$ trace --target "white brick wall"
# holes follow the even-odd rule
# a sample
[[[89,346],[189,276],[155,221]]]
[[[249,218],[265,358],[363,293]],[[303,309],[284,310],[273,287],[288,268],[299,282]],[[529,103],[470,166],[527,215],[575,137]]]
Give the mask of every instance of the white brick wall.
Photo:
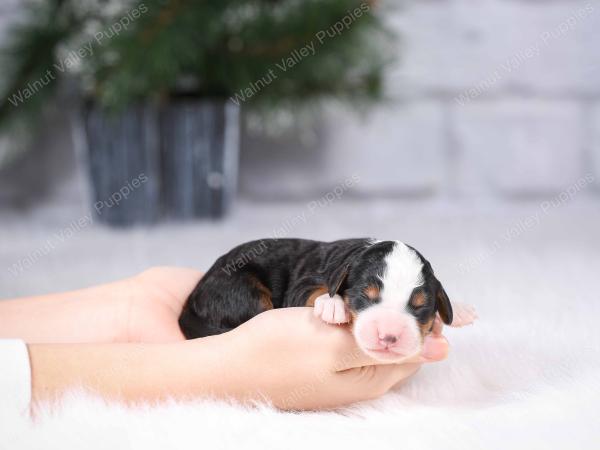
[[[551,96],[600,94],[600,52],[597,47],[600,42],[600,3],[596,0],[557,0],[523,1],[495,0],[455,0],[443,1],[411,2],[411,6],[398,12],[392,23],[406,36],[404,62],[399,69],[409,87],[426,92],[443,92],[453,96],[491,81],[492,89],[483,93],[486,97],[518,92],[525,92]],[[397,89],[403,90],[406,85],[398,82]]]
[[[392,26],[401,33],[401,61],[388,73],[387,82],[389,95],[396,100],[394,106],[382,106],[365,119],[334,113],[320,144],[328,157],[315,160],[316,173],[332,174],[359,173],[363,181],[354,189],[366,194],[384,192],[409,196],[431,193],[435,197],[484,197],[504,199],[557,193],[593,169],[600,180],[600,3],[596,0],[479,0],[432,0],[406,2],[386,13]],[[259,185],[265,194],[274,190],[286,192],[288,175],[293,172],[296,179],[304,175],[306,187],[325,182],[327,175],[316,176],[307,153],[302,166],[284,167],[273,185],[260,173],[248,172],[241,186],[249,188]],[[261,151],[263,168],[277,148],[270,150],[264,141]],[[251,149],[246,149],[246,160],[255,159]],[[303,190],[296,182],[293,193]],[[598,192],[589,185],[588,192]],[[312,168],[302,173],[302,167]]]
[[[361,181],[358,187],[363,193],[377,194],[382,193],[400,193],[414,195],[427,195],[440,190],[444,177],[445,156],[442,151],[444,147],[444,118],[439,102],[426,100],[406,104],[386,105],[364,118],[350,112],[337,112],[329,124],[328,131],[324,144],[329,150],[324,162],[330,173],[350,173],[355,172],[360,175]]]
[[[600,194],[600,103],[596,102],[589,112],[589,118],[588,127],[590,138],[588,145],[590,156],[588,163],[589,167],[589,171],[593,173],[596,180],[596,189]]]
[[[481,196],[500,199],[554,193],[592,170],[600,181],[600,0],[428,0],[406,2],[386,13],[391,25],[400,32],[401,61],[388,73],[387,84],[392,103],[379,108],[366,118],[338,110],[319,119],[309,139],[299,139],[298,135],[289,135],[276,139],[246,136],[243,146],[240,187],[245,194],[260,197],[310,196],[353,174],[359,174],[362,180],[355,188],[359,193],[453,198]],[[0,40],[5,23],[15,18],[18,0],[0,0]],[[597,184],[587,190],[600,195]]]
[[[582,175],[584,158],[583,137],[583,116],[581,107],[577,102],[568,100],[538,100],[509,99],[473,103],[465,107],[455,106],[456,124],[455,131],[458,150],[459,172],[457,177],[458,189],[462,194],[479,193],[505,194],[510,197],[522,194],[551,193],[563,190]]]

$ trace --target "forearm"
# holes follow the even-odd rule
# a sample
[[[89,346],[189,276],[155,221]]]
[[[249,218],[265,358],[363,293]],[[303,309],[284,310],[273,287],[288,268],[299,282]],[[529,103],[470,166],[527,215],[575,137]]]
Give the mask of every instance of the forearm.
[[[115,321],[127,319],[127,312],[114,306],[119,302],[126,308],[126,298],[129,294],[126,280],[69,292],[0,301],[0,338],[19,338],[29,343],[60,343],[111,342],[119,340],[118,331],[121,328],[115,327]],[[81,326],[86,323],[90,326]]]
[[[225,367],[220,357],[223,350],[223,340],[218,337],[209,337],[192,345],[188,342],[169,344],[30,344],[29,349],[32,371],[32,397],[34,402],[56,398],[70,389],[83,388],[108,399],[130,402],[141,401],[155,401],[170,397],[183,398],[212,395],[220,397],[230,394],[235,395],[235,391],[228,389],[230,385],[225,377],[230,368]]]
[[[269,400],[273,405],[286,409],[315,409],[334,407],[375,397],[415,372],[422,361],[416,360],[406,364],[376,365],[374,361],[359,350],[351,333],[344,327],[330,326],[315,318],[309,308],[285,308],[262,313],[231,332],[204,338],[167,344],[29,344],[32,373],[32,397],[35,402],[54,399],[69,390],[81,387],[96,393],[105,399],[129,402],[161,400],[167,398],[185,399],[203,397],[222,399],[229,398],[244,402],[250,400]]]
[[[231,399],[241,402],[267,400],[278,406],[288,408],[320,405],[322,401],[328,404],[326,395],[322,400],[296,394],[290,402],[290,395],[297,391],[318,384],[314,389],[321,390],[317,375],[323,370],[311,370],[306,371],[292,369],[299,364],[291,354],[281,359],[281,352],[277,352],[276,363],[266,363],[270,360],[267,349],[263,362],[250,342],[249,336],[240,336],[230,332],[221,335],[169,344],[28,344],[32,374],[32,404],[57,399],[70,390],[82,388],[107,400],[129,403],[161,401],[170,398],[185,400],[195,398]]]

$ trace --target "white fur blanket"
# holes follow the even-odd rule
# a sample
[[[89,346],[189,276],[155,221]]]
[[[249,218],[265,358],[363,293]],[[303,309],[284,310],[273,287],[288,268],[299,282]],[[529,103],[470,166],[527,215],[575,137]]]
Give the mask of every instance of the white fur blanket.
[[[452,297],[477,305],[480,320],[470,328],[444,330],[452,346],[448,361],[425,366],[408,384],[376,401],[358,405],[336,412],[287,414],[264,406],[249,408],[207,401],[140,406],[128,409],[77,393],[66,396],[58,407],[44,409],[34,422],[0,413],[0,449],[131,449],[196,448],[305,449],[345,447],[383,449],[415,449],[598,448],[600,444],[600,333],[597,323],[600,313],[600,215],[578,210],[548,216],[532,229],[519,229],[519,219],[529,215],[529,210],[487,219],[446,219],[443,231],[438,227],[439,216],[421,212],[391,226],[386,210],[369,211],[381,238],[403,235],[427,256]],[[168,261],[168,249],[177,244],[156,231],[145,231],[143,241],[152,243],[140,250],[142,239],[127,245],[140,231],[110,235],[120,258],[162,252],[162,262],[186,263],[190,261]],[[99,239],[98,252],[107,231],[92,230],[68,251],[76,254],[78,248]],[[220,228],[224,248],[253,236]],[[181,251],[198,233],[197,227],[178,229]],[[366,235],[364,227],[349,219],[344,227],[344,236]],[[339,237],[339,231],[334,225],[323,233],[321,220],[314,224],[323,239]],[[252,225],[254,236],[268,235],[270,223]],[[217,231],[202,230],[204,248],[209,248]],[[298,229],[295,235],[318,236],[313,229]],[[39,262],[40,273],[51,265]],[[149,257],[139,263],[145,265],[155,262]],[[102,260],[96,253],[89,262]],[[28,274],[35,279],[37,267]],[[61,258],[61,250],[51,258]],[[347,209],[347,220],[354,213]],[[207,259],[217,256],[208,251]]]

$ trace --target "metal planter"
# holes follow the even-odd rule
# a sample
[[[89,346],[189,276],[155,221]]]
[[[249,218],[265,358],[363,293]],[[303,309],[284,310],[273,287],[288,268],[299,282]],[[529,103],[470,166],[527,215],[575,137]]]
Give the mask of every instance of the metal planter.
[[[172,100],[162,108],[160,117],[162,188],[163,199],[166,217],[184,219],[203,217],[208,218],[222,217],[230,208],[237,189],[239,150],[239,107],[229,102],[183,98]]]
[[[97,107],[89,107],[85,115],[85,126],[94,210],[99,220],[110,225],[124,226],[140,223],[151,223],[161,219],[220,218],[229,210],[237,189],[239,149],[239,107],[228,102],[175,97],[160,107],[153,104],[143,104],[130,107],[115,115]]]
[[[161,183],[158,110],[150,105],[136,105],[116,114],[109,113],[99,107],[91,106],[85,113],[85,126],[87,141],[89,171],[92,189],[93,208],[98,220],[111,225],[126,226],[138,223],[152,223],[161,216],[160,191]]]

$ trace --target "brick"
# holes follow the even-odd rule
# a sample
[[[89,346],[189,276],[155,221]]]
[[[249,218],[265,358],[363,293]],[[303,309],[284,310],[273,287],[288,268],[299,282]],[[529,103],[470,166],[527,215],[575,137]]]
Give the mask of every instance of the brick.
[[[429,102],[404,103],[396,105],[383,105],[363,118],[347,112],[336,114],[329,125],[326,146],[326,164],[331,173],[356,173],[361,180],[356,187],[357,191],[367,194],[375,194],[426,195],[438,190],[443,182],[444,146],[443,112],[439,103]]]
[[[240,191],[248,196],[264,198],[283,197],[298,197],[311,198],[326,191],[340,182],[355,175],[361,180],[353,185],[352,191],[356,193],[372,194],[429,195],[443,184],[443,152],[444,146],[442,110],[437,102],[420,102],[404,104],[380,106],[363,116],[349,110],[330,110],[323,120],[316,120],[314,129],[308,137],[293,133],[275,138],[251,136],[246,132],[242,139],[243,143],[240,176]]]
[[[505,1],[496,0],[481,2],[458,0],[451,2],[413,2],[390,17],[392,27],[400,31],[403,43],[402,60],[390,76],[391,90],[396,91],[441,91],[454,95],[462,93],[475,98],[493,95],[504,90],[530,91],[537,93],[561,93],[600,94],[600,53],[596,49],[600,36],[600,5],[589,0],[529,2]]]
[[[596,103],[592,108],[590,116],[591,141],[589,144],[589,149],[591,153],[589,172],[593,174],[597,192],[600,185],[600,103]]]
[[[582,108],[575,102],[565,101],[513,100],[482,102],[464,107],[454,106],[454,133],[457,147],[456,180],[457,191],[464,195],[491,195],[498,194],[513,197],[555,193],[567,187],[583,175],[584,145]]]
[[[247,115],[242,130],[240,143],[241,147],[239,179],[239,190],[242,195],[247,197],[265,199],[296,198],[312,198],[326,188],[328,180],[324,173],[325,169],[323,165],[322,137],[324,126],[320,118],[309,124],[305,123],[302,130],[292,129],[287,124],[284,132],[274,133],[248,126],[248,120]]]

